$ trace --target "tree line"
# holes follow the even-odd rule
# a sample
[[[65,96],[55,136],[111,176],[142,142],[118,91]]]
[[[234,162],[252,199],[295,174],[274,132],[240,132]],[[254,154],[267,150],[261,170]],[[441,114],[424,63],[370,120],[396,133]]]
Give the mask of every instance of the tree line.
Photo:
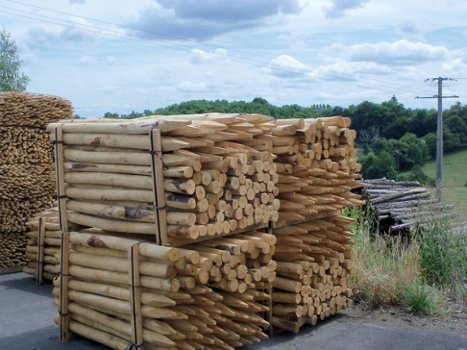
[[[218,100],[196,100],[184,102],[153,110],[148,109],[140,113],[134,111],[128,114],[106,113],[103,117],[110,118],[133,118],[156,114],[165,115],[217,112],[222,113],[257,113],[270,115],[276,118],[313,118],[321,116],[342,115],[350,117],[352,121],[352,127],[358,131],[357,146],[359,150],[359,159],[363,166],[362,171],[365,178],[376,178],[380,177],[395,178],[399,172],[412,169],[412,176],[424,181],[418,167],[428,160],[435,157],[436,149],[436,109],[418,109],[407,108],[394,97],[387,101],[380,103],[375,103],[367,101],[347,107],[333,106],[326,104],[317,104],[306,107],[295,104],[279,106],[273,105],[263,98],[257,97],[250,102]],[[450,152],[467,147],[467,106],[457,103],[444,112],[444,146],[445,152]]]

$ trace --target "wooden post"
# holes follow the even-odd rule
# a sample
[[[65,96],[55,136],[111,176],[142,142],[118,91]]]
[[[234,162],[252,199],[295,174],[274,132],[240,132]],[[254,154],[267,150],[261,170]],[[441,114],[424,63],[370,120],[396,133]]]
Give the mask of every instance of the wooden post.
[[[272,283],[269,283],[268,292],[268,293],[270,297],[268,301],[268,305],[269,309],[267,317],[268,317],[267,321],[269,322],[269,335],[271,338],[274,334],[274,329],[272,321],[273,317],[273,305],[272,296],[273,290]]]
[[[59,209],[59,216],[61,233],[61,255],[60,264],[61,268],[60,291],[60,305],[59,309],[60,319],[60,338],[63,343],[69,340],[70,336],[69,324],[70,320],[68,309],[69,299],[68,301],[69,263],[68,259],[69,253],[69,238],[65,191],[64,172],[64,159],[63,130],[62,128],[63,124],[60,124],[54,128],[55,159],[56,169],[57,197]]]
[[[273,323],[272,324],[273,314],[273,302],[272,297],[273,289],[272,284],[273,283],[269,282],[267,291],[270,297],[269,298],[267,302],[268,303],[267,305],[269,308],[267,315],[267,320],[269,323],[269,335],[271,338],[274,334]],[[268,231],[267,229],[268,234],[273,235],[273,222],[270,220],[268,223]]]
[[[131,245],[128,249],[128,259],[130,268],[129,275],[130,300],[131,310],[131,326],[133,346],[137,349],[144,349],[143,342],[143,328],[142,323],[141,300],[140,278],[139,263],[139,243]]]
[[[42,217],[40,217],[38,222],[38,226],[37,251],[37,257],[36,278],[36,282],[38,285],[42,285],[43,283],[44,252],[45,230],[45,226],[44,221]]]
[[[162,150],[161,141],[161,132],[156,126],[151,129],[149,136],[151,148],[149,150],[151,154],[152,178],[153,182],[154,204],[156,211],[156,243],[162,245],[168,245],[167,226],[166,216],[165,199],[164,179],[163,170]]]

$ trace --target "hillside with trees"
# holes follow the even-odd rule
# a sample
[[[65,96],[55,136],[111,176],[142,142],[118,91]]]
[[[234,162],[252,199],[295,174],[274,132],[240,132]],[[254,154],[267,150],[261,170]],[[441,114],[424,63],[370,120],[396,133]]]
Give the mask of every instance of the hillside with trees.
[[[263,98],[257,97],[250,102],[218,100],[213,101],[203,100],[196,100],[184,102],[153,110],[145,109],[142,113],[133,111],[129,115],[107,112],[103,117],[110,118],[132,118],[156,114],[172,115],[177,114],[218,112],[223,113],[257,113],[270,115],[276,118],[295,118],[299,117],[310,118],[321,116],[340,115],[349,116],[352,120],[352,127],[356,129],[358,133],[357,143],[359,148],[360,160],[363,166],[362,172],[365,178],[376,178],[380,177],[397,178],[399,172],[412,170],[403,177],[410,179],[427,180],[420,170],[420,166],[430,159],[434,159],[436,150],[436,111],[432,109],[415,109],[407,108],[394,97],[387,101],[380,103],[364,102],[344,108],[343,107],[318,104],[307,107],[292,105],[274,106]],[[444,151],[448,153],[467,147],[467,106],[457,103],[444,112]]]

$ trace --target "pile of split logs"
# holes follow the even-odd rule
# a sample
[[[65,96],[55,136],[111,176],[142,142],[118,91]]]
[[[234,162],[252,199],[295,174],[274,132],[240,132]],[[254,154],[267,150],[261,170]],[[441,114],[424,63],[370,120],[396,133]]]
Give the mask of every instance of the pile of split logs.
[[[71,118],[72,114],[71,104],[67,101],[57,97],[22,93],[8,93],[0,93],[0,130],[1,134],[0,147],[0,263],[0,269],[21,265],[25,263],[24,251],[26,242],[25,233],[27,220],[37,212],[48,208],[53,204],[55,189],[55,177],[50,143],[45,129],[49,123],[62,119]]]
[[[423,226],[437,218],[446,218],[456,216],[451,210],[453,205],[448,205],[432,198],[430,192],[418,182],[414,181],[403,181],[399,182],[382,178],[384,179],[364,180],[361,181],[364,186],[363,193],[367,200],[369,205],[374,213],[378,230],[384,233],[397,234],[403,234],[409,231],[412,225]]]
[[[231,349],[259,341],[265,337],[263,329],[272,325],[280,330],[296,332],[306,323],[313,324],[351,305],[348,275],[352,268],[352,237],[349,228],[353,221],[340,215],[343,208],[363,204],[359,197],[350,191],[361,186],[356,182],[360,168],[355,158],[355,131],[350,129],[350,119],[341,117],[276,120],[264,115],[230,114],[194,115],[154,117],[131,120],[89,120],[50,124],[49,129],[56,143],[57,181],[62,247],[54,262],[61,261],[61,278],[55,281],[54,298],[60,312],[57,322],[61,326],[61,339],[67,339],[70,331],[95,340],[118,350],[143,343],[147,349]],[[36,243],[40,233],[31,235],[31,245]],[[33,221],[30,228],[41,227]]]

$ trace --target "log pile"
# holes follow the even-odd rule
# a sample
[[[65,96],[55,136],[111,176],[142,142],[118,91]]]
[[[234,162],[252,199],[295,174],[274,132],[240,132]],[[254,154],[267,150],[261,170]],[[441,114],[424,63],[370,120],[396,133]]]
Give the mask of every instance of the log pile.
[[[357,182],[359,169],[353,145],[355,136],[348,119],[340,117],[299,120],[274,120],[268,116],[239,114],[229,115],[208,114],[119,120],[78,121],[52,124],[48,127],[56,141],[57,179],[62,232],[61,278],[55,282],[54,297],[60,312],[61,339],[66,340],[69,330],[116,349],[125,349],[143,342],[147,349],[232,349],[259,341],[266,336],[261,331],[271,323],[280,330],[297,332],[304,323],[313,324],[351,305],[348,275],[352,267],[352,238],[349,228],[353,221],[340,215],[342,208],[361,204],[360,198],[350,191],[361,186]]]
[[[315,325],[318,320],[322,320],[352,305],[351,292],[348,276],[352,268],[352,236],[349,230],[352,220],[338,215],[274,229],[274,233],[278,239],[274,258],[277,262],[277,277],[273,284],[274,289],[272,294],[273,306],[273,313],[272,326],[278,329],[297,333],[304,324]]]
[[[1,244],[0,257],[0,270],[8,267],[23,265],[26,261],[24,256],[26,223],[33,214],[52,206],[55,189],[55,179],[51,148],[46,130],[46,126],[51,122],[72,117],[71,103],[58,97],[32,94],[7,92],[0,94],[0,131],[2,136],[0,142],[0,151],[2,155],[0,159],[0,240]]]
[[[28,230],[25,235],[27,240],[26,251],[25,255],[27,260],[27,265],[23,267],[23,272],[34,275],[40,285],[43,281],[43,279],[52,280],[56,275],[60,273],[60,260],[59,256],[61,243],[61,233],[58,212],[58,208],[53,208],[39,213],[34,217],[27,222]]]
[[[62,280],[64,276],[54,280],[54,302],[61,311],[69,313],[69,319],[57,317],[56,322],[69,322],[70,331],[116,349],[127,349],[136,344],[144,344],[144,349],[232,349],[259,341],[266,337],[261,328],[269,325],[264,316],[269,310],[270,295],[268,291],[261,291],[262,285],[273,277],[275,267],[270,258],[274,245],[274,236],[254,231],[233,237],[198,243],[187,249],[165,247],[139,240],[104,234],[95,228],[70,233],[69,275],[67,286],[63,290],[67,295],[68,303],[63,307]]]
[[[277,165],[279,176],[280,217],[277,227],[296,222],[300,222],[322,216],[326,216],[347,206],[357,206],[362,204],[359,196],[351,192],[352,189],[360,187],[355,181],[359,177],[360,165],[356,160],[356,151],[354,147],[354,141],[356,137],[355,130],[350,129],[350,118],[335,117],[299,120],[277,120],[279,125],[274,128],[270,137],[274,145],[273,151],[277,158]]]
[[[349,230],[352,220],[340,216],[342,208],[363,205],[360,196],[350,191],[362,186],[354,180],[359,178],[360,165],[356,162],[356,151],[354,147],[355,130],[350,129],[350,118],[335,117],[299,120],[279,120],[270,137],[274,145],[273,151],[277,157],[277,165],[279,176],[280,217],[273,227],[273,232],[277,237],[276,252],[273,258],[277,263],[277,277],[273,284],[273,327],[285,331],[298,332],[304,324],[315,325],[318,320],[322,320],[351,305],[351,293],[348,278],[352,265],[352,236]]]
[[[0,273],[3,268],[7,272],[9,267],[18,266],[23,265],[25,262],[24,251],[26,243],[26,239],[23,235],[19,235],[15,233],[2,233],[0,236],[0,249],[1,253],[0,258]]]
[[[258,226],[266,226],[268,222],[277,220],[280,201],[276,200],[278,175],[270,150],[266,148],[258,149],[247,146],[267,131],[251,127],[245,120],[264,123],[272,121],[271,117],[256,115],[224,115],[208,114],[173,117],[169,119],[147,118],[132,120],[91,120],[52,124],[48,129],[63,142],[63,161],[59,165],[63,170],[67,198],[68,222],[120,233],[153,235],[161,231],[161,244],[181,245]]]
[[[363,194],[366,199],[368,204],[374,213],[378,231],[391,234],[404,234],[408,232],[412,226],[417,226],[422,227],[434,219],[449,218],[456,216],[452,211],[452,205],[448,205],[432,198],[430,192],[417,181],[397,181],[384,179],[365,180],[361,181],[364,185]]]

